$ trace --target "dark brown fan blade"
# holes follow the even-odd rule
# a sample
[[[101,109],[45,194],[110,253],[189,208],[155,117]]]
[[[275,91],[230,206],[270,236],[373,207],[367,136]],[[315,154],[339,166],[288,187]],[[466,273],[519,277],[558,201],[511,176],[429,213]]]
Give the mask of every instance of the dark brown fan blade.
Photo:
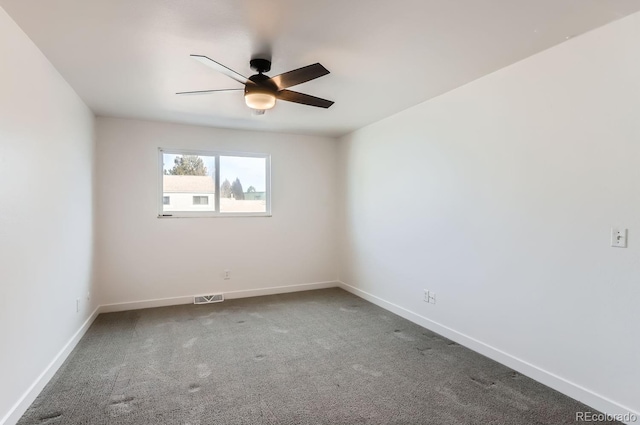
[[[198,95],[209,94],[219,92],[239,91],[243,91],[245,89],[243,88],[238,88],[234,89],[227,89],[209,90],[193,91],[181,92],[175,93],[178,95]]]
[[[192,54],[190,56],[205,65],[212,68],[217,71],[222,73],[239,82],[245,84],[249,81],[246,77],[215,61],[205,56]]]
[[[298,103],[306,105],[324,108],[329,108],[335,102],[324,99],[301,93],[293,91],[287,90],[281,90],[276,95],[278,99],[286,101]]]
[[[311,65],[287,72],[271,78],[278,88],[280,90],[300,84],[320,77],[329,74],[329,71],[317,62],[316,64]]]

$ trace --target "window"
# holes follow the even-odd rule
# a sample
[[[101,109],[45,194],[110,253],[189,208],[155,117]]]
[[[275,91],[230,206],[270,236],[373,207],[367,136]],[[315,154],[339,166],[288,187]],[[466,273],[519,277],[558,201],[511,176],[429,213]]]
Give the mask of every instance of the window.
[[[208,152],[202,151],[171,150],[159,148],[159,217],[270,216],[270,156],[265,154]]]
[[[208,205],[209,203],[209,197],[207,196],[193,196],[193,205]]]

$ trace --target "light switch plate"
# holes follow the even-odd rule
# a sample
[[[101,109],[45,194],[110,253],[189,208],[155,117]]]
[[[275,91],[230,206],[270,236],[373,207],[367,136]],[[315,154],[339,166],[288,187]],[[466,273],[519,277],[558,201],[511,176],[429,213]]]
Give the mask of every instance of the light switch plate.
[[[627,229],[618,227],[611,227],[611,247],[615,247],[626,248],[627,246]]]

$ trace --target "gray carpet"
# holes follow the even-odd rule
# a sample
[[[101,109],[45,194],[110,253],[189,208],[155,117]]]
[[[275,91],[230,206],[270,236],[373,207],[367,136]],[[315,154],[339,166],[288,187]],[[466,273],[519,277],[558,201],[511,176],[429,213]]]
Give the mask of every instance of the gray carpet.
[[[100,315],[56,375],[21,419],[19,425],[66,424],[170,424],[193,425],[218,424],[528,424],[574,424],[577,411],[591,411],[587,407],[499,364],[340,289],[330,289],[228,301],[219,304],[177,306]]]

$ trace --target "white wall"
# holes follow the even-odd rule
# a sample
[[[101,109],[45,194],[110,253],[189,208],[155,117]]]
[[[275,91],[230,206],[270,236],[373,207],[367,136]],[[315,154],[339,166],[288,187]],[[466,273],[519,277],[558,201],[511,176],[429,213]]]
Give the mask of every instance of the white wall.
[[[93,115],[76,94],[35,46],[4,11],[0,8],[0,145],[0,423],[14,421],[21,413],[20,399],[83,324],[96,306],[85,298],[91,289],[92,235]],[[81,298],[81,311],[76,314],[76,298]]]
[[[336,139],[272,133],[227,130],[174,124],[107,118],[97,118],[97,252],[98,256],[97,277],[104,304],[140,301],[184,296],[203,293],[251,290],[329,281],[335,282],[337,273],[336,252],[337,211],[335,202],[337,145]],[[271,154],[272,186],[272,217],[200,218],[157,218],[158,147],[170,148],[265,153]],[[223,280],[224,269],[231,269],[231,280]]]
[[[345,283],[397,306],[397,310],[476,348],[530,372],[542,368],[537,377],[600,408],[640,411],[640,343],[638,328],[640,321],[640,84],[640,14],[636,14],[555,47],[453,91],[350,134],[341,140],[340,155],[345,204],[339,277]],[[609,248],[609,232],[612,224],[629,228],[629,248]],[[437,293],[436,306],[422,301],[424,288]]]

